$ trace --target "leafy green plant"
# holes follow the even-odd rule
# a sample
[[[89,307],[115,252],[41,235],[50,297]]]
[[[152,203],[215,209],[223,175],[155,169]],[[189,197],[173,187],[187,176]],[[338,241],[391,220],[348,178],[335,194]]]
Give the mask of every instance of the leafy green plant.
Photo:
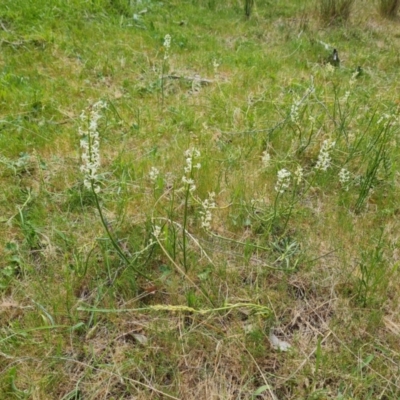
[[[8,370],[7,377],[9,381],[10,388],[9,395],[19,400],[21,400],[28,399],[31,395],[32,390],[31,388],[23,390],[19,389],[16,384],[18,372],[17,374],[17,368],[14,366]]]
[[[22,271],[23,265],[19,252],[18,244],[12,242],[8,242],[5,247],[6,251],[6,265],[0,269],[0,290],[6,290],[9,286],[13,279],[19,275]]]
[[[360,276],[357,278],[356,289],[356,301],[363,307],[371,306],[374,307],[381,303],[386,296],[386,289],[391,279],[392,274],[396,271],[399,265],[395,264],[390,268],[385,257],[385,247],[384,232],[382,228],[374,248],[362,251],[361,255],[361,259],[358,264]]]
[[[15,175],[21,175],[25,173],[29,173],[29,172],[32,167],[32,158],[29,154],[25,153],[20,153],[18,158],[16,161],[12,160],[9,159],[3,156],[0,156],[0,163],[4,164],[8,169],[12,170]]]
[[[393,121],[389,120],[379,127],[374,137],[373,135],[365,154],[369,154],[367,168],[365,174],[361,177],[360,184],[360,190],[358,198],[355,205],[355,210],[358,214],[362,209],[365,202],[368,197],[373,186],[377,184],[377,177],[380,167],[384,168],[385,163],[387,164],[388,160],[386,150],[390,136]]]
[[[135,264],[137,257],[144,250],[138,251],[134,255],[128,255],[122,248],[117,239],[113,235],[109,224],[104,216],[100,202],[99,194],[101,190],[100,181],[100,177],[97,172],[100,166],[100,139],[98,129],[98,121],[101,117],[101,110],[107,105],[100,101],[90,107],[89,115],[82,113],[81,117],[84,123],[84,128],[80,127],[79,131],[81,138],[80,144],[82,151],[82,163],[81,170],[84,174],[84,187],[91,192],[94,198],[96,207],[103,227],[114,249],[127,268],[131,268],[139,275],[148,280],[152,279],[136,267]]]

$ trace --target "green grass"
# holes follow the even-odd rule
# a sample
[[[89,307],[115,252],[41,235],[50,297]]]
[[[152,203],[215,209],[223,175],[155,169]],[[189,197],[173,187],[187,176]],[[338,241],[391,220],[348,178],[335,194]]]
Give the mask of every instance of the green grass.
[[[400,4],[399,0],[380,0],[378,3],[378,7],[380,12],[382,16],[390,18],[395,18],[397,15],[399,10]]]
[[[0,186],[0,399],[183,399],[392,399],[400,397],[398,378],[400,321],[398,316],[399,248],[399,96],[396,21],[381,21],[375,6],[356,1],[346,26],[321,27],[315,2],[255,2],[249,17],[245,15],[245,2],[187,1],[59,1],[9,0],[0,9]],[[100,165],[95,176],[85,182],[80,141],[94,138],[79,135],[79,128],[87,131],[97,102],[101,100],[107,106],[98,111],[97,129],[100,140]],[[268,340],[271,332],[292,346],[288,352],[276,350]],[[341,61],[337,69],[325,63],[336,47]],[[165,35],[171,35],[171,45],[166,58]],[[90,141],[89,156],[95,155]]]

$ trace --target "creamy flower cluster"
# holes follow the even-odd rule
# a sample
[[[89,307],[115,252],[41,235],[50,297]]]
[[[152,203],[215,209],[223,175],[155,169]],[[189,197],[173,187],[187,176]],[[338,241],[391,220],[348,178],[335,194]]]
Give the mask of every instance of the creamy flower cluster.
[[[396,119],[395,115],[387,113],[383,113],[380,117],[377,122],[378,125],[382,124],[384,125],[390,122],[392,125],[396,124],[395,118]]]
[[[315,167],[316,170],[327,171],[331,164],[331,159],[330,152],[334,147],[336,143],[335,142],[328,139],[324,140],[318,156],[318,159],[316,164]]]
[[[346,168],[342,168],[339,173],[339,181],[346,191],[348,191],[349,187],[348,184],[350,180],[350,173]]]
[[[196,189],[196,186],[194,181],[192,177],[193,173],[193,169],[198,169],[202,168],[200,163],[193,164],[195,159],[200,157],[200,153],[197,149],[193,148],[189,148],[191,149],[186,150],[184,154],[186,159],[186,165],[184,168],[185,175],[182,178],[182,182],[189,187],[189,191],[192,192]]]
[[[348,99],[350,95],[350,91],[346,91],[344,95],[341,99],[340,101],[344,104],[348,102]]]
[[[282,169],[278,171],[277,176],[277,182],[275,186],[275,191],[276,191],[280,194],[282,194],[289,188],[290,184],[291,176],[291,172],[285,169]]]
[[[291,121],[296,124],[298,123],[299,119],[299,109],[301,102],[301,101],[297,96],[294,101],[291,107],[290,116]]]
[[[149,176],[150,180],[154,183],[156,182],[158,177],[160,173],[160,171],[155,167],[151,167],[149,174]]]
[[[200,210],[201,221],[201,225],[203,229],[209,230],[211,227],[212,218],[212,214],[211,210],[215,208],[216,207],[215,200],[215,192],[210,192],[209,195],[208,199],[204,200],[202,203],[203,210],[201,212]]]
[[[161,226],[155,224],[154,226],[153,224],[152,234],[149,240],[149,245],[153,245],[157,243],[158,242],[165,240],[165,232],[163,232],[163,230]]]
[[[102,101],[99,101],[90,108],[88,115],[84,110],[80,116],[82,123],[85,128],[79,127],[79,135],[81,136],[80,145],[82,153],[81,157],[82,163],[80,168],[84,175],[84,186],[88,189],[93,189],[97,194],[100,190],[100,187],[98,183],[98,177],[97,172],[100,165],[100,154],[99,150],[100,142],[98,130],[98,122],[101,117],[101,110],[106,107],[106,103]]]
[[[299,165],[298,165],[294,174],[296,178],[296,184],[299,185],[302,181],[304,176],[304,172],[302,167]]]
[[[302,98],[296,95],[294,97],[293,104],[292,102],[290,113],[290,118],[293,123],[298,124],[299,120],[299,112],[301,104],[306,101],[306,100],[311,94],[315,92],[314,82],[312,76],[310,86],[306,89],[304,94]]]
[[[171,44],[171,35],[167,34],[164,38],[164,44],[163,42],[164,52],[164,60],[167,60],[169,57],[169,51]]]

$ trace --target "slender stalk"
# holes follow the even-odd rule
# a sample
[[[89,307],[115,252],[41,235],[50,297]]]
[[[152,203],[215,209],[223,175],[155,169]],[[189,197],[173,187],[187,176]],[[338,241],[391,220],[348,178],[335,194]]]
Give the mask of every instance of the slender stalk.
[[[171,44],[171,35],[167,34],[164,39],[164,45],[163,43],[164,51],[164,55],[162,64],[161,69],[161,103],[162,109],[164,106],[164,79],[166,67],[166,64],[169,57],[169,51]]]
[[[188,208],[188,204],[190,191],[190,187],[191,186],[187,185],[185,196],[184,214],[183,219],[182,239],[183,255],[183,265],[186,273],[188,272],[187,261],[187,251],[186,246],[187,242],[186,233],[187,220]]]
[[[288,223],[292,214],[292,213],[294,206],[295,202],[296,203],[295,199],[296,195],[296,191],[294,187],[293,192],[292,199],[290,203],[289,210],[288,214],[287,214],[282,233],[282,237],[286,231]]]
[[[375,157],[370,160],[366,173],[365,180],[362,185],[359,196],[356,202],[355,209],[356,213],[360,212],[363,206],[366,199],[367,199],[380,165],[383,160],[385,147],[386,147],[387,137],[388,131],[391,124],[387,124],[385,128],[380,132],[378,134],[376,138],[373,142],[372,148],[375,148],[378,143],[380,139],[379,147],[376,152]]]
[[[277,216],[278,198],[280,197],[280,193],[278,192],[275,198],[273,209],[273,213],[272,220],[270,225],[270,229],[271,231],[273,227]]]
[[[164,82],[165,64],[165,59],[162,64],[161,73],[161,107],[163,110],[164,106]]]
[[[133,262],[129,260],[122,250],[113,236],[103,215],[102,211],[97,194],[94,189],[94,182],[91,180],[92,192],[94,195],[97,209],[99,213],[100,219],[105,230],[107,235],[109,238],[114,248],[120,257],[126,264],[128,266],[132,268],[137,274],[150,281],[153,280],[149,276],[145,274],[133,266]]]

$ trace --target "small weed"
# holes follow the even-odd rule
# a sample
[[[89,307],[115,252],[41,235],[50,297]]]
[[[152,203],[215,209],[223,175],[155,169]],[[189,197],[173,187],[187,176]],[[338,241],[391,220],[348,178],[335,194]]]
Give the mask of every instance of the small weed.
[[[385,246],[384,233],[382,228],[374,248],[361,252],[361,259],[359,262],[359,271],[360,275],[357,279],[356,290],[356,301],[363,307],[379,307],[382,302],[384,301],[386,292],[392,275],[397,269],[399,265],[395,264],[391,267],[388,266],[385,257]]]
[[[5,247],[6,253],[5,265],[0,269],[0,291],[6,291],[13,279],[17,277],[22,273],[23,263],[20,257],[19,249],[17,244],[12,242],[8,242]]]

